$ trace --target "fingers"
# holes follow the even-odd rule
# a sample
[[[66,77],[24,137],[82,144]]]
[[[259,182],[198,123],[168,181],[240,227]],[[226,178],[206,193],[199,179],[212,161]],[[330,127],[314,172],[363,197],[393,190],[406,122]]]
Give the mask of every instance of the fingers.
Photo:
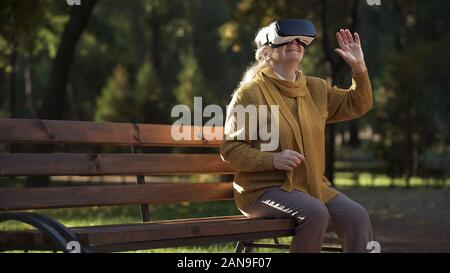
[[[297,152],[292,150],[284,150],[284,151],[277,154],[274,158],[274,166],[276,169],[290,171],[294,169],[296,167],[300,165],[305,158],[304,156]]]
[[[355,42],[359,44],[362,43],[360,41],[360,37],[358,33],[356,31],[354,34],[355,38]]]
[[[348,46],[347,45],[351,42],[348,40],[347,34],[346,36],[346,31],[344,29],[340,29],[340,33],[343,40],[344,41],[344,45]]]
[[[335,49],[335,53],[336,51],[344,60],[346,57],[346,55],[344,51],[340,49]]]
[[[293,168],[297,167],[299,164],[294,162],[291,160],[286,159],[285,164],[287,166]]]
[[[302,160],[305,160],[305,157],[299,153],[295,151],[291,150],[285,150],[284,153],[284,162],[286,167],[288,167],[288,170],[291,170],[301,164]]]
[[[286,158],[286,159],[291,161],[298,165],[299,164],[301,163],[301,159],[300,159],[297,157],[292,155],[288,155]]]
[[[301,160],[305,160],[305,157],[301,154],[295,151],[291,150],[284,150],[291,155],[292,155]]]
[[[289,171],[292,170],[300,164],[297,164],[289,160],[287,160],[283,163],[282,164],[282,168],[280,169],[285,170]]]
[[[340,48],[344,49],[345,47],[345,45],[340,32],[337,32],[336,35],[338,43],[340,47]]]
[[[336,34],[337,40],[340,47],[342,49],[346,50],[350,44],[355,43],[361,44],[360,43],[360,39],[359,35],[355,32],[355,38],[348,29],[340,29]]]
[[[347,28],[345,31],[345,33],[347,38],[350,43],[354,43],[355,42],[351,33]]]

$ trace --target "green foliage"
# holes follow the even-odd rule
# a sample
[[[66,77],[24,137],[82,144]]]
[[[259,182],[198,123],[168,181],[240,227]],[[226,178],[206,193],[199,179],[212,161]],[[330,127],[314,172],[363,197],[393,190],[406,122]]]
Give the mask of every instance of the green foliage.
[[[408,177],[415,175],[426,165],[426,152],[434,150],[444,154],[450,142],[450,137],[448,129],[448,110],[450,106],[450,100],[446,94],[450,87],[448,77],[444,76],[450,68],[450,54],[445,48],[450,41],[448,32],[444,30],[448,22],[434,23],[428,20],[432,13],[438,21],[446,16],[447,10],[437,8],[446,5],[441,1],[437,1],[433,4],[418,1],[414,3],[414,7],[392,4],[386,7],[386,12],[391,12],[389,19],[397,24],[392,24],[392,33],[384,42],[383,47],[377,47],[384,56],[375,61],[385,70],[380,70],[379,85],[376,90],[374,111],[375,117],[373,128],[380,137],[380,141],[374,145],[374,149],[380,158],[386,162],[387,172],[392,176],[406,175]],[[386,14],[383,14],[378,20],[386,20]]]
[[[102,90],[101,94],[97,101],[97,110],[95,118],[96,121],[107,121],[126,122],[134,119],[135,114],[133,105],[135,101],[130,86],[128,74],[122,66],[118,65],[114,70],[106,85]]]
[[[102,92],[97,101],[96,120],[101,121],[132,122],[150,123],[155,122],[160,118],[160,111],[164,105],[161,101],[161,89],[152,64],[148,62],[144,62],[137,72],[135,83],[131,85],[127,71],[120,65],[116,66],[106,84],[102,89]]]
[[[11,0],[5,0],[0,2],[0,68],[9,74],[12,69],[8,59],[15,50],[21,54],[27,56],[35,56],[45,50],[50,57],[54,57],[56,53],[56,48],[59,41],[59,37],[62,32],[62,28],[68,19],[68,14],[56,14],[61,8],[61,4],[53,4],[52,1],[44,0],[19,1]]]
[[[203,78],[202,73],[198,64],[196,60],[193,56],[189,55],[182,55],[181,58],[182,69],[178,76],[178,80],[179,84],[175,89],[175,95],[177,103],[182,104],[188,105],[192,110],[193,108],[194,96],[206,95],[206,89]]]
[[[135,96],[134,98],[137,111],[136,117],[139,122],[155,123],[163,118],[161,113],[165,105],[162,99],[162,91],[155,70],[150,62],[145,62],[140,68],[137,74],[135,86]]]

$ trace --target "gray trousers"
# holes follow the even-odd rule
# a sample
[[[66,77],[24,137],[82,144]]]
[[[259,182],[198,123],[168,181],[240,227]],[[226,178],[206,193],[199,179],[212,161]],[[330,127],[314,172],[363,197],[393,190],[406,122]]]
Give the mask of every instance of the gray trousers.
[[[241,212],[248,217],[267,218],[287,218],[292,217],[297,221],[297,225],[291,246],[290,253],[320,252],[323,242],[325,232],[332,231],[337,234],[343,247],[343,252],[368,252],[367,247],[368,242],[373,241],[370,219],[368,213],[364,207],[340,193],[324,205],[319,200],[299,191],[287,192],[279,187],[274,187],[269,189],[250,205],[246,210]]]

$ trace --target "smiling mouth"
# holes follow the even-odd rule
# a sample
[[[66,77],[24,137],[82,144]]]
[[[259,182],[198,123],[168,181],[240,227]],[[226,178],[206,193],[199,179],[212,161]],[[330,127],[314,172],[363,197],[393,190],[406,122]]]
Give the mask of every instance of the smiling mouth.
[[[287,47],[286,52],[292,52],[292,51],[300,53],[300,48],[296,47],[290,47],[292,48],[288,48]]]

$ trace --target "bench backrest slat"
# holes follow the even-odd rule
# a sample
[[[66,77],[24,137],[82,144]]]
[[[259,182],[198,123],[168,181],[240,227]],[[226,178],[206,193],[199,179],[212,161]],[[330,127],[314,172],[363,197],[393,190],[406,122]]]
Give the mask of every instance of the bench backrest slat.
[[[19,153],[17,154],[0,154],[0,175],[5,176],[57,175],[139,175],[196,174],[222,174],[233,173],[234,171],[227,163],[223,162],[218,154],[109,154],[37,154]]]
[[[214,139],[213,136],[222,136],[223,132],[223,127],[219,127],[183,126],[184,129],[190,130],[191,134],[190,140],[175,140],[171,135],[172,125],[148,124],[121,123],[103,122],[71,121],[46,120],[30,119],[20,119],[0,118],[0,142],[13,143],[65,144],[91,144],[114,145],[153,146],[215,147],[220,146],[220,139]]]
[[[144,203],[153,204],[200,201],[206,201],[229,200],[233,198],[232,183],[228,182],[201,183],[171,182],[166,183],[151,183],[143,185],[82,186],[60,187],[32,188],[0,188],[0,210],[8,211],[9,210],[42,209],[99,206],[124,205],[135,205]]]

